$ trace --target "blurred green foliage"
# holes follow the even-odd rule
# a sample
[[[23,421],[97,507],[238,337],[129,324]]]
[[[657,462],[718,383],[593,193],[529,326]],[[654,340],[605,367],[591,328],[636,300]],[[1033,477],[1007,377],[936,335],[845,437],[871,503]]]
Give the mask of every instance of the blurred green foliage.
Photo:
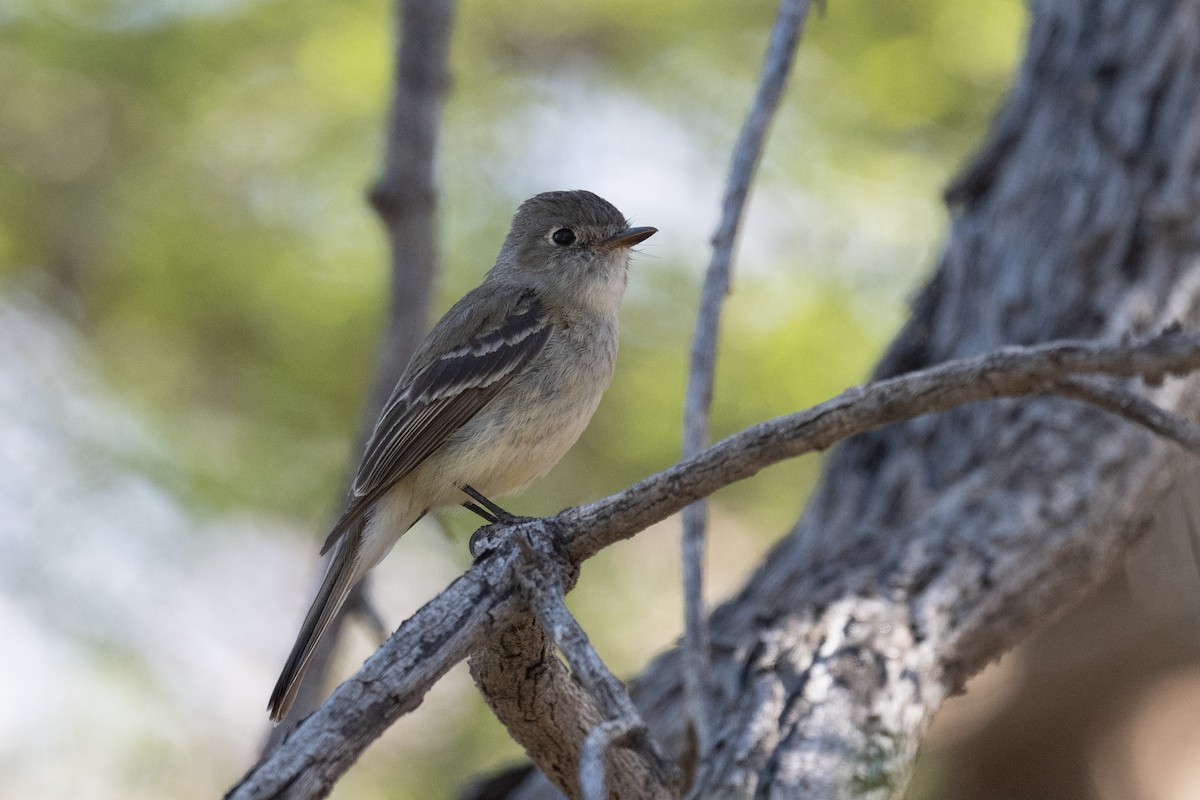
[[[337,501],[385,307],[385,241],[361,196],[379,161],[391,65],[392,8],[382,0],[350,4],[300,0],[11,0],[0,8],[0,277],[45,297],[87,333],[109,378],[172,445],[177,486],[213,512],[251,504],[318,523]],[[713,435],[814,404],[861,380],[904,314],[903,302],[929,264],[942,223],[938,189],[982,133],[1018,57],[1026,12],[1016,0],[833,1],[810,20],[796,71],[768,147],[749,216],[767,221],[747,228],[723,327]],[[439,311],[477,281],[494,256],[521,191],[515,178],[533,161],[554,176],[555,146],[529,151],[523,127],[545,105],[568,104],[583,85],[582,110],[607,93],[629,98],[675,125],[703,168],[721,177],[755,82],[774,4],[695,0],[554,2],[459,2],[441,164],[446,272],[440,279]],[[617,378],[586,437],[564,463],[512,507],[543,513],[616,490],[677,459],[687,345],[720,187],[690,199],[690,247],[649,247],[634,263]],[[818,468],[813,458],[775,468],[719,495],[717,503],[772,539],[795,517]],[[650,211],[622,207],[665,230]]]
[[[390,69],[391,8],[380,0],[358,4],[214,2],[199,5],[61,0],[12,8],[0,30],[0,270],[48,295],[86,329],[112,375],[185,453],[194,496],[216,505],[254,503],[315,518],[327,512],[345,465],[382,314],[384,242],[360,195],[376,169]],[[537,158],[488,137],[515,109],[532,102],[529,81],[570,69],[585,70],[682,122],[720,170],[753,85],[772,5],[701,2],[547,4],[541,1],[494,4],[469,0],[459,6],[446,149],[445,215],[481,218],[449,244],[442,306],[477,280],[498,245],[513,205],[492,162]],[[1013,63],[1023,17],[1017,2],[963,4],[907,1],[887,5],[842,1],[811,21],[799,68],[764,165],[765,179],[821,196],[827,181],[844,203],[864,203],[860,189],[885,184],[896,206],[912,201],[914,182],[924,205],[983,125]],[[921,263],[893,263],[866,311],[854,309],[865,264],[817,263],[799,240],[796,252],[774,254],[774,270],[738,281],[726,320],[716,420],[718,434],[810,404],[860,379],[900,312],[899,303]],[[565,493],[549,486],[536,494],[541,509],[557,495],[574,502],[615,488],[675,458],[685,348],[702,263],[669,254],[665,261],[639,260],[634,280],[653,284],[630,298],[621,375],[587,443],[553,483],[581,487]],[[796,492],[735,490],[748,507],[780,495],[793,514]],[[717,196],[696,198],[696,217],[714,218]],[[931,241],[931,211],[908,243]],[[811,465],[788,478],[811,481]]]

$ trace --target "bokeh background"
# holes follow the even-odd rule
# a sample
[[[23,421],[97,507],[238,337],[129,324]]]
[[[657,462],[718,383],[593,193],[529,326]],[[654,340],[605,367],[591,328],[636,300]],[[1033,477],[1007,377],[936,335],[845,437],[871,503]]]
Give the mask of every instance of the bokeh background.
[[[392,7],[383,0],[339,4],[308,0],[3,0],[0,4],[0,642],[0,798],[209,798],[223,792],[253,761],[266,733],[265,700],[316,584],[316,553],[350,463],[387,291],[385,239],[362,196],[380,161],[392,56]],[[585,438],[554,472],[510,506],[519,513],[547,513],[615,491],[677,459],[687,345],[732,143],[753,90],[775,4],[690,0],[458,3],[449,98],[438,165],[445,269],[437,281],[440,312],[489,268],[516,204],[539,190],[589,187],[639,223],[661,228],[634,259],[617,376]],[[982,135],[1019,58],[1027,12],[1018,0],[832,0],[811,22],[751,200],[723,325],[714,435],[818,402],[861,380],[904,317],[905,302],[931,264],[946,223],[939,190]],[[334,792],[340,798],[446,797],[466,779],[519,756],[459,668],[375,746]],[[671,520],[589,562],[571,603],[611,667],[628,676],[680,634],[678,526]],[[771,470],[714,498],[709,592],[713,602],[728,594],[797,515],[820,463],[806,458]],[[378,571],[377,602],[393,626],[466,567],[471,515],[454,510],[418,526]],[[378,643],[354,629],[338,670],[346,676]],[[936,768],[918,782],[923,797],[941,797]]]

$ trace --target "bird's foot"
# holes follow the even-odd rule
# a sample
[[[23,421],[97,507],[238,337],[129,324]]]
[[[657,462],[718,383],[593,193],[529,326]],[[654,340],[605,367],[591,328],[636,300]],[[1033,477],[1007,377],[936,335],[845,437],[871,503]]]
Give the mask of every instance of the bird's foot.
[[[461,490],[472,499],[461,504],[478,515],[490,524],[498,524],[509,525],[518,523],[529,518],[512,514],[489,499],[480,492],[469,485],[463,485]]]
[[[476,559],[493,548],[496,543],[491,536],[496,526],[511,526],[533,518],[515,515],[508,512],[468,484],[460,488],[472,499],[461,504],[483,518],[488,524],[476,530],[470,537],[469,550]]]

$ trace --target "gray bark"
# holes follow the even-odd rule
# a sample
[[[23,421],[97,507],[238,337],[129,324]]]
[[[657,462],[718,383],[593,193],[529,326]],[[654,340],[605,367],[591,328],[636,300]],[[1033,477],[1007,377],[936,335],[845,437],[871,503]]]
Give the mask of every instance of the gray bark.
[[[1148,525],[1180,466],[1179,451],[1116,418],[1080,404],[1047,398],[974,404],[855,437],[837,447],[802,518],[735,598],[716,610],[710,620],[713,719],[720,720],[710,757],[698,765],[693,792],[702,797],[894,797],[902,794],[917,747],[939,707],[966,679],[1101,583]],[[1197,172],[1200,147],[1200,15],[1196,3],[1184,0],[1038,0],[1021,70],[982,150],[946,194],[954,219],[938,268],[915,301],[912,317],[875,371],[884,377],[1000,347],[1068,337],[1113,337],[1178,321],[1192,326],[1200,300]],[[678,755],[685,749],[680,656],[674,651],[658,658],[635,684],[634,695],[659,742]],[[1170,410],[1195,413],[1196,381],[1140,389]],[[526,784],[494,797],[546,797],[546,784],[534,776]]]

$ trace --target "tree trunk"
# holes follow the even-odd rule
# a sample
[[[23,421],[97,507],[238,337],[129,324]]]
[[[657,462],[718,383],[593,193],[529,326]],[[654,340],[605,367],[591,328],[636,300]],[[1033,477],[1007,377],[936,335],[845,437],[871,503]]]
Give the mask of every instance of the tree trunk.
[[[709,757],[696,767],[692,792],[698,797],[895,797],[903,793],[918,745],[942,703],[972,675],[1105,580],[1149,522],[1179,467],[1180,450],[1115,417],[1071,400],[1045,398],[979,403],[857,437],[835,448],[803,517],[738,594],[711,615],[711,708],[718,723]],[[981,151],[946,193],[954,220],[938,267],[915,301],[912,317],[877,367],[878,378],[1011,344],[1029,344],[1061,338],[1113,338],[1174,323],[1194,324],[1200,295],[1197,165],[1200,151],[1200,6],[1189,0],[1036,0],[1025,61]],[[635,685],[635,696],[657,739],[678,757],[686,750],[678,652],[659,656]],[[1157,403],[1194,417],[1197,382],[1192,378],[1145,390]],[[473,796],[552,797],[545,779],[532,776],[518,787]]]

